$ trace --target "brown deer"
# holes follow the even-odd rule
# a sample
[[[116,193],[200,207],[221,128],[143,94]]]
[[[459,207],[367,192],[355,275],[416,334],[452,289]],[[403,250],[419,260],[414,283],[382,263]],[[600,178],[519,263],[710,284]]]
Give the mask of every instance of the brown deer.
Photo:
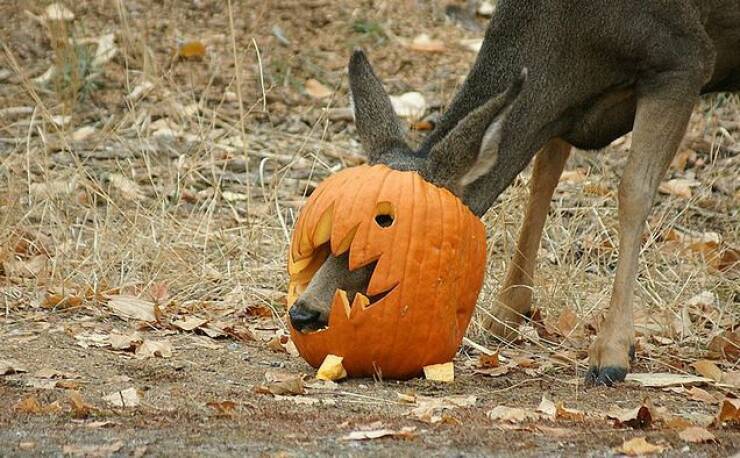
[[[702,93],[740,90],[740,0],[500,0],[477,59],[463,86],[437,126],[415,152],[404,141],[404,131],[381,84],[362,51],[355,51],[349,62],[349,77],[357,130],[370,163],[382,163],[396,169],[417,171],[427,180],[452,191],[480,217],[534,157],[529,200],[516,251],[486,327],[496,335],[509,339],[531,305],[535,259],[552,196],[572,146],[583,149],[600,149],[632,130],[631,150],[619,186],[619,257],[610,305],[598,335],[590,349],[590,367],[585,378],[591,383],[611,385],[625,378],[635,351],[632,300],[636,279],[641,236],[658,187],[684,135],[693,108]],[[372,265],[349,273],[345,257],[329,258],[291,309],[291,323],[302,331],[326,326],[328,308],[335,290],[340,287],[352,295],[368,286]]]

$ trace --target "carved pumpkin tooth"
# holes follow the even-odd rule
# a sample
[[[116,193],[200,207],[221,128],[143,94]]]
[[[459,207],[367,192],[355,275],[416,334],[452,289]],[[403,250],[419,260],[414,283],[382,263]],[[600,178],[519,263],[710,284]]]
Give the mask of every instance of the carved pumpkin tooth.
[[[353,301],[352,307],[359,306],[363,309],[367,308],[367,307],[370,303],[370,301],[368,297],[363,294],[359,292],[355,294],[355,297]]]
[[[333,206],[326,210],[319,220],[313,235],[313,246],[319,246],[329,241],[331,233],[332,228],[333,214]]]
[[[337,289],[335,295],[338,295],[340,299],[340,303],[344,308],[345,313],[347,318],[350,318],[351,306],[348,299],[346,291],[345,291],[341,289]]]
[[[314,257],[310,256],[296,261],[289,261],[289,274],[293,275],[298,273],[305,269],[312,261]]]
[[[336,250],[333,251],[334,256],[339,256],[344,253],[348,251],[354,238],[357,231],[358,227],[354,227],[345,238],[339,245]]]

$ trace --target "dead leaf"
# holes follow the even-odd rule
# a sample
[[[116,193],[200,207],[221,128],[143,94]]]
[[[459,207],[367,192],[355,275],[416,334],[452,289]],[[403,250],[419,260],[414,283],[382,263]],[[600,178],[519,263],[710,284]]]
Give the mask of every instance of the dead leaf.
[[[144,340],[142,344],[137,347],[135,351],[135,356],[138,358],[148,358],[153,357],[168,358],[172,357],[172,344],[168,341],[164,341]]]
[[[570,421],[579,422],[583,422],[585,419],[585,413],[581,411],[574,409],[566,408],[563,401],[558,401],[556,405],[556,418],[560,419],[564,419]]]
[[[42,406],[36,397],[32,395],[30,395],[13,404],[13,411],[29,414],[39,414],[43,412]]]
[[[78,391],[70,390],[67,394],[72,411],[73,417],[78,419],[85,418],[89,416],[94,407],[86,402]]]
[[[724,373],[722,378],[721,383],[727,385],[737,388],[740,388],[740,371],[734,371],[730,372]]]
[[[541,401],[538,407],[537,407],[536,411],[542,413],[548,417],[553,420],[556,418],[557,413],[557,409],[555,403],[548,398],[543,394]]]
[[[16,361],[7,359],[9,360],[0,360],[0,375],[7,375],[19,373],[25,373],[29,371],[21,364]]]
[[[740,330],[736,331],[727,330],[719,335],[713,337],[708,347],[708,356],[715,358],[723,358],[732,363],[740,362]]]
[[[686,391],[686,393],[690,399],[697,401],[712,404],[716,404],[720,401],[708,392],[700,388],[696,387],[693,387]]]
[[[285,372],[275,371],[267,371],[265,374],[265,378],[268,383],[265,385],[259,385],[255,387],[255,391],[261,394],[284,395],[301,395],[305,393],[305,387],[302,375],[298,375]]]
[[[685,374],[661,373],[633,373],[627,375],[626,380],[638,383],[642,386],[647,387],[651,387],[662,388],[672,386],[686,386],[701,385],[713,382],[710,378],[701,377]]]
[[[408,92],[398,96],[390,96],[391,103],[397,115],[404,118],[409,118],[413,120],[420,119],[422,118],[427,108],[427,103],[423,95],[418,92]]]
[[[316,378],[320,380],[333,381],[339,380],[347,377],[347,373],[342,364],[343,358],[338,356],[329,354],[325,358],[317,372]]]
[[[129,178],[119,173],[113,173],[108,176],[108,180],[112,188],[116,190],[123,199],[134,202],[142,200],[144,198],[144,194],[138,184]]]
[[[369,430],[363,430],[353,431],[340,438],[344,441],[355,441],[370,440],[385,437],[390,437],[408,439],[413,437],[416,429],[415,427],[404,427],[400,430],[383,429]]]
[[[206,52],[206,47],[202,42],[198,41],[190,41],[182,44],[178,49],[178,56],[183,59],[201,59],[205,56]]]
[[[2,268],[0,271],[4,272],[6,277],[13,278],[22,278],[33,279],[38,277],[43,273],[47,271],[47,262],[49,258],[45,255],[39,255],[26,259],[18,259],[16,258],[5,260],[0,263]]]
[[[661,453],[665,448],[664,446],[648,443],[645,437],[637,437],[624,442],[621,447],[615,449],[616,452],[631,456],[638,456],[657,453]]]
[[[207,403],[206,406],[211,408],[215,410],[217,416],[224,417],[229,417],[233,415],[236,407],[236,403],[232,401],[221,401],[219,402],[213,401]]]
[[[426,366],[423,369],[424,375],[427,380],[443,382],[450,383],[454,381],[454,365],[452,362],[438,364]]]
[[[108,299],[107,306],[118,316],[124,318],[129,318],[147,322],[153,322],[157,321],[154,302],[144,300],[134,296],[126,295],[111,295]]]
[[[577,328],[579,323],[577,315],[573,309],[569,307],[565,307],[561,312],[558,318],[556,325],[557,329],[562,337],[571,337],[575,332]]]
[[[62,3],[52,3],[45,9],[44,18],[48,21],[73,21],[75,17],[74,13],[70,10]]]
[[[722,379],[723,374],[721,369],[713,362],[708,360],[700,360],[690,364],[697,372],[700,375],[718,382]]]
[[[333,91],[329,88],[324,85],[316,79],[308,79],[304,85],[306,93],[310,96],[317,99],[321,99],[326,98],[332,95]]]
[[[645,405],[642,405],[634,409],[624,409],[614,405],[607,414],[607,418],[615,421],[615,427],[622,427],[626,426],[635,429],[645,429],[651,426],[653,421],[653,417],[649,407]]]
[[[684,429],[679,432],[679,436],[683,441],[691,443],[696,443],[715,442],[716,438],[713,434],[704,428],[700,427],[693,426]]]
[[[484,369],[493,368],[499,367],[499,352],[497,351],[491,355],[481,354],[478,359],[476,364],[478,368]]]
[[[422,397],[414,400],[419,404],[408,413],[421,421],[432,424],[443,422],[445,418],[443,414],[444,410],[452,410],[458,408],[466,408],[474,406],[477,401],[477,397],[473,395],[467,396],[450,396],[438,398]]]
[[[172,325],[177,328],[186,331],[192,331],[206,324],[208,320],[201,318],[193,316],[189,316],[182,319],[176,320],[171,322]]]
[[[690,179],[678,178],[662,182],[658,187],[658,191],[664,194],[672,195],[686,199],[690,199],[692,196],[691,188],[702,184],[696,180]]]
[[[740,423],[740,399],[728,397],[725,397],[722,402],[717,416],[717,421],[720,423],[726,422],[729,423]]]
[[[446,52],[446,47],[443,41],[438,40],[434,40],[427,34],[423,33],[418,35],[414,38],[408,48],[414,51],[436,53]]]
[[[566,170],[561,174],[560,179],[561,182],[571,182],[575,183],[584,181],[587,177],[585,169],[579,168],[572,170]]]
[[[111,333],[109,337],[109,341],[112,349],[126,351],[133,350],[142,343],[143,340],[139,333],[134,331],[134,332],[127,334]]]
[[[513,423],[520,423],[526,421],[534,421],[542,418],[541,414],[531,410],[522,408],[515,408],[499,405],[487,413],[488,417],[495,421],[499,421]]]
[[[166,282],[156,282],[151,284],[147,291],[147,293],[151,300],[160,305],[166,304],[170,297],[169,292],[169,288]]]
[[[118,391],[105,396],[102,399],[112,406],[115,407],[129,408],[136,407],[140,404],[140,397],[138,392],[133,386],[124,390]]]

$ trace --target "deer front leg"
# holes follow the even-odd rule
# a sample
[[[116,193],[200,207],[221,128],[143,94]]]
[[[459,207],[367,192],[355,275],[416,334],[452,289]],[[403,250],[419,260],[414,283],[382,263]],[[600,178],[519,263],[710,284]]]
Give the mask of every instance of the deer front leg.
[[[531,181],[529,200],[524,220],[520,230],[516,249],[490,317],[486,316],[483,321],[483,326],[496,336],[503,340],[511,340],[531,304],[533,279],[536,257],[551,199],[571,149],[571,145],[559,139],[552,139],[536,154]]]
[[[632,146],[618,190],[619,216],[619,259],[610,304],[596,339],[592,344],[589,355],[589,368],[585,381],[590,384],[609,385],[624,380],[634,353],[634,330],[632,305],[633,291],[636,282],[641,236],[658,187],[683,136],[699,91],[686,88],[682,93],[669,82],[662,91],[658,90],[639,98],[634,125]]]

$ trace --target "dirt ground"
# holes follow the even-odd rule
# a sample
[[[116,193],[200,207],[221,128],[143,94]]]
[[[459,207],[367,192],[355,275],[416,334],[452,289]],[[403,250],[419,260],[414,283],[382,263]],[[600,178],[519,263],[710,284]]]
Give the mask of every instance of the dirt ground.
[[[485,217],[489,246],[487,277],[466,341],[456,359],[454,383],[360,379],[329,383],[315,381],[315,371],[296,355],[284,325],[288,237],[298,209],[323,177],[364,160],[348,110],[346,63],[353,47],[363,46],[392,96],[416,90],[427,100],[423,115],[409,121],[411,139],[418,140],[453,96],[476,55],[467,45],[482,37],[487,18],[452,0],[356,1],[85,0],[64,3],[75,18],[54,21],[47,1],[5,0],[0,7],[0,333],[0,455],[142,456],[251,455],[615,456],[629,439],[644,437],[660,456],[735,456],[740,450],[740,415],[721,414],[740,390],[740,103],[736,94],[706,97],[694,113],[686,139],[663,185],[646,232],[636,296],[638,343],[634,373],[703,376],[703,380],[649,388],[634,380],[613,388],[583,386],[587,349],[608,299],[617,257],[616,188],[630,141],[628,135],[601,152],[576,152],[569,161],[547,223],[534,290],[536,315],[513,344],[498,343],[478,325],[493,301],[511,255],[527,194],[528,171],[524,172]],[[701,428],[713,437],[686,439],[688,426]],[[544,398],[563,404],[554,414],[540,406]],[[496,416],[502,406],[523,409],[517,415]]]

